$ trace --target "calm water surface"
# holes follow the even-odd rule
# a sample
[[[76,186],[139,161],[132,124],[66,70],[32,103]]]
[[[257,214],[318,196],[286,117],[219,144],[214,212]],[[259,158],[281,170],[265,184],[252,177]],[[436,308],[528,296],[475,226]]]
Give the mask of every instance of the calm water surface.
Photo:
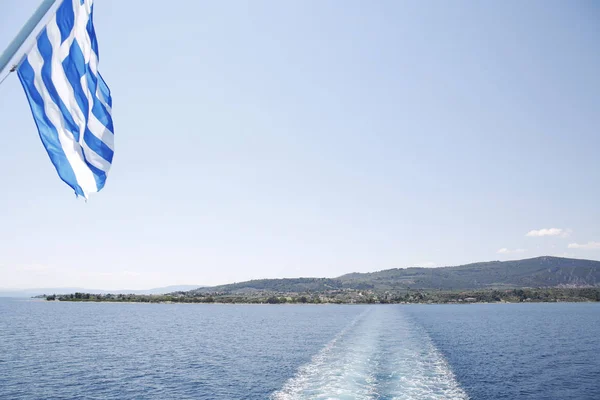
[[[72,303],[0,299],[0,399],[273,399],[600,399],[600,304],[514,304],[466,305],[286,306]]]

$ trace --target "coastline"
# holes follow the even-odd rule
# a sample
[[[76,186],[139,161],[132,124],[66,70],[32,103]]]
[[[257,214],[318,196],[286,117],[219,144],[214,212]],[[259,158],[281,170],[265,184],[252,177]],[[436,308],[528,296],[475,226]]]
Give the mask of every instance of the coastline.
[[[587,287],[585,288],[531,288],[495,289],[443,291],[421,290],[414,289],[378,292],[372,291],[342,290],[313,293],[298,293],[264,292],[248,294],[224,292],[198,295],[185,292],[177,292],[163,295],[105,294],[84,293],[41,295],[36,297],[48,301],[87,302],[135,303],[188,304],[267,304],[271,305],[294,304],[421,304],[493,304],[542,303],[565,303],[600,302],[600,287]]]

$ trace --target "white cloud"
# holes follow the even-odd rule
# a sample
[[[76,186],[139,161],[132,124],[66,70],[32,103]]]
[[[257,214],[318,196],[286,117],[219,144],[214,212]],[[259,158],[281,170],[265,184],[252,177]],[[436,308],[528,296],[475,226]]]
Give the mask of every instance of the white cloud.
[[[572,229],[550,228],[542,228],[544,229],[533,230],[529,231],[526,235],[528,237],[535,237],[554,236],[558,236],[567,237],[572,233]]]
[[[523,249],[517,249],[511,250],[507,248],[502,248],[497,251],[498,254],[510,254],[523,253],[527,250]]]
[[[597,250],[600,250],[600,242],[595,242],[591,241],[589,242],[584,244],[574,243],[570,243],[567,248],[574,249]]]

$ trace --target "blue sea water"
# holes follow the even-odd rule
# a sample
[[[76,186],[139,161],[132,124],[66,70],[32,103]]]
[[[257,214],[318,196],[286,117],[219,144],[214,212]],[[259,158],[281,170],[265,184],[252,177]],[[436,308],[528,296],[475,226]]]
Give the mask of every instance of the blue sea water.
[[[267,400],[308,399],[600,399],[600,304],[379,305],[367,306],[302,305],[237,305],[70,303],[9,299],[0,299],[0,399],[263,399]]]

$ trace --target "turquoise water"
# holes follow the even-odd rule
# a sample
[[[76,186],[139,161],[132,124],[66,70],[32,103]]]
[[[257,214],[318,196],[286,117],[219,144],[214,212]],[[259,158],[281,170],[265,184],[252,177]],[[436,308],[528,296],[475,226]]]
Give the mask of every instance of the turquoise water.
[[[355,306],[275,305],[271,306],[227,305],[68,303],[0,299],[0,399],[391,399],[600,399],[600,304],[550,304],[409,306],[397,305]]]

